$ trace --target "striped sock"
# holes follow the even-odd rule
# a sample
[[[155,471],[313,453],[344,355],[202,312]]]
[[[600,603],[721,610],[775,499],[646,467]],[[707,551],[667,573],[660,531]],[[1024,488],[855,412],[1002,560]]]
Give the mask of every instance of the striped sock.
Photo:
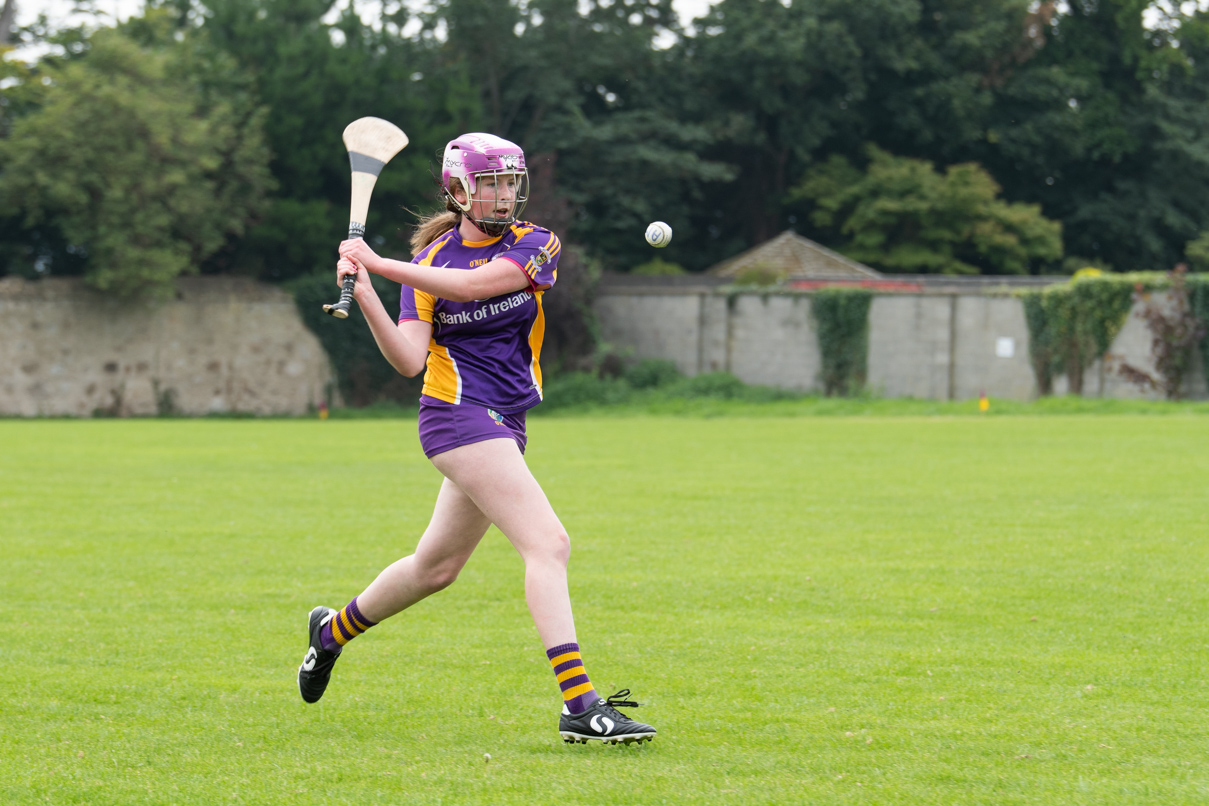
[[[578,644],[569,643],[548,649],[547,654],[561,689],[565,706],[571,715],[583,713],[598,697],[583,665]]]
[[[352,601],[346,606],[324,626],[321,635],[321,641],[324,649],[328,651],[338,651],[351,640],[377,624],[363,616],[357,605],[357,600],[355,596]]]

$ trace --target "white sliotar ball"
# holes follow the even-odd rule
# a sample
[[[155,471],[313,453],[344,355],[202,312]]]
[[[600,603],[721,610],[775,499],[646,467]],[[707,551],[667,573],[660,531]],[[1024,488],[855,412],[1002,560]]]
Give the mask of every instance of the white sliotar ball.
[[[645,234],[646,241],[652,246],[659,248],[665,247],[669,244],[672,237],[672,230],[670,226],[664,222],[660,221],[656,221],[648,225]]]

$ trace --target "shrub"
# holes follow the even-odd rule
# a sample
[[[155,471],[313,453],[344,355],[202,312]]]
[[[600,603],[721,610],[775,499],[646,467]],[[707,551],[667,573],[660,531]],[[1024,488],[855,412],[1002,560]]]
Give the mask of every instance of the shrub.
[[[603,378],[588,372],[569,372],[559,374],[550,378],[545,382],[543,390],[543,402],[540,406],[540,410],[547,411],[560,408],[581,407],[592,405],[608,405],[628,402],[631,395],[631,386],[622,378]]]
[[[651,260],[632,268],[629,274],[640,276],[680,276],[688,273],[681,265],[656,257]]]
[[[634,389],[658,388],[672,384],[683,378],[675,363],[669,360],[655,359],[649,359],[641,361],[625,370],[623,376],[626,382]]]
[[[676,397],[693,398],[712,398],[733,399],[742,397],[748,387],[732,374],[724,372],[715,372],[684,379],[672,389]]]
[[[703,399],[761,402],[801,398],[800,393],[763,386],[748,386],[729,373],[720,372],[704,374],[689,378],[682,376],[669,361],[644,361],[630,368],[620,377],[603,377],[595,373],[581,372],[562,373],[548,380],[544,390],[544,401],[537,411],[545,412],[568,408]]]

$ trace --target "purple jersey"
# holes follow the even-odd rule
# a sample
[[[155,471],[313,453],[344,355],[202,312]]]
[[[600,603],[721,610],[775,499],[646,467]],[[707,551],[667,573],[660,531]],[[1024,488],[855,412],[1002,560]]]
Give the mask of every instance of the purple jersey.
[[[544,333],[542,294],[556,282],[560,240],[548,230],[526,222],[517,222],[502,236],[475,242],[463,241],[456,229],[441,236],[419,253],[412,262],[417,264],[471,270],[501,256],[514,262],[529,278],[530,288],[484,300],[463,303],[446,300],[408,286],[402,286],[399,321],[422,320],[433,324],[423,390],[425,396],[455,404],[467,403],[486,406],[505,414],[534,407],[542,398],[542,380],[539,359]]]

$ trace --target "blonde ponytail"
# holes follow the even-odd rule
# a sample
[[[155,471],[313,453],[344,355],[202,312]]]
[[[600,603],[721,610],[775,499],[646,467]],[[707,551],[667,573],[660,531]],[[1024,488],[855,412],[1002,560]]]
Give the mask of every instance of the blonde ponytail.
[[[414,257],[443,234],[459,226],[461,222],[461,217],[460,213],[443,210],[421,218],[416,225],[410,240],[410,246]]]

